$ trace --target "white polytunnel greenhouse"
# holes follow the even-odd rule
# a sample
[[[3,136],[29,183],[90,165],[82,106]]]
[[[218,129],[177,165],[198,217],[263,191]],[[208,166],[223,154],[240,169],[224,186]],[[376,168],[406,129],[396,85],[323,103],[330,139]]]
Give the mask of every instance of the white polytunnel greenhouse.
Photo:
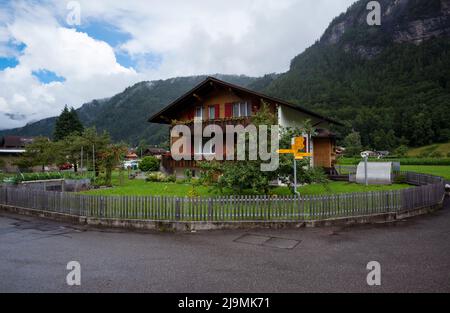
[[[393,178],[393,162],[367,162],[367,178],[368,184],[373,185],[387,185],[392,184]],[[356,175],[356,182],[360,184],[365,184],[365,162],[360,162],[358,165]]]

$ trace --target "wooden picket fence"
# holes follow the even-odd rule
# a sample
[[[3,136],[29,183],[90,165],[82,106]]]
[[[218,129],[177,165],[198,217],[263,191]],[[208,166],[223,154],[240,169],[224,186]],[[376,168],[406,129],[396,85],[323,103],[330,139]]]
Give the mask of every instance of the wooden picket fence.
[[[401,174],[408,183],[418,186],[400,190],[313,196],[236,196],[198,198],[163,196],[103,196],[85,195],[73,193],[32,190],[26,188],[0,187],[0,204],[12,206],[88,217],[122,219],[156,220],[173,221],[212,221],[216,222],[235,221],[307,221],[341,217],[347,217],[395,212],[417,208],[433,206],[441,202],[445,194],[443,178],[433,176],[407,172]]]

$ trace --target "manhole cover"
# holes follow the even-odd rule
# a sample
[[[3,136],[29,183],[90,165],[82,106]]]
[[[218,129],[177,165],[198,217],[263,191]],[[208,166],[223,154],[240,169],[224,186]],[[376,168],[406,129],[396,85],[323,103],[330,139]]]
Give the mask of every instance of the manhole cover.
[[[270,239],[271,238],[266,236],[262,236],[256,235],[246,234],[235,240],[237,242],[245,243],[249,244],[260,245],[264,243],[266,241]]]
[[[269,246],[284,249],[292,249],[299,244],[299,241],[290,239],[279,238],[275,237],[271,237],[271,238],[262,244],[265,246]]]
[[[262,246],[273,247],[283,249],[293,249],[301,242],[297,240],[283,238],[266,236],[249,234],[245,234],[234,241],[236,242]]]

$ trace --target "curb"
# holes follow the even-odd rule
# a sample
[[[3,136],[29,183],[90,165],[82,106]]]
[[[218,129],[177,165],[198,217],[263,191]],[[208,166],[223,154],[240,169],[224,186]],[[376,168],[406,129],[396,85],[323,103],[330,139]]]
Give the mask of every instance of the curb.
[[[214,222],[204,221],[194,222],[155,220],[128,220],[86,217],[54,212],[37,210],[5,205],[0,205],[0,211],[48,219],[75,224],[109,228],[117,228],[133,230],[153,230],[165,232],[186,232],[197,231],[220,230],[245,229],[259,229],[263,228],[276,229],[290,228],[296,229],[306,227],[348,226],[366,224],[376,224],[389,222],[400,221],[413,217],[428,214],[437,211],[443,207],[443,201],[437,205],[396,212],[383,213],[372,215],[365,215],[309,221],[300,221],[296,222],[288,221],[246,221]]]

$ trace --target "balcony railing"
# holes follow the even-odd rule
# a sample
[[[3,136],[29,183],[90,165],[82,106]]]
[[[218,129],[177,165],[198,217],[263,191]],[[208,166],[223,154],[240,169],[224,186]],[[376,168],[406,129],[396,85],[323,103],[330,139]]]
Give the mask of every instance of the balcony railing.
[[[242,125],[245,127],[251,124],[252,124],[252,118],[250,117],[238,117],[240,118],[232,117],[234,118],[212,119],[204,119],[199,121],[202,123],[203,128],[209,125],[217,125],[225,129],[226,125],[231,125],[235,126],[238,125]],[[190,121],[179,121],[179,122],[172,125],[172,126],[179,125],[185,125],[191,128],[192,131],[194,125],[194,121],[192,120],[188,120]]]

